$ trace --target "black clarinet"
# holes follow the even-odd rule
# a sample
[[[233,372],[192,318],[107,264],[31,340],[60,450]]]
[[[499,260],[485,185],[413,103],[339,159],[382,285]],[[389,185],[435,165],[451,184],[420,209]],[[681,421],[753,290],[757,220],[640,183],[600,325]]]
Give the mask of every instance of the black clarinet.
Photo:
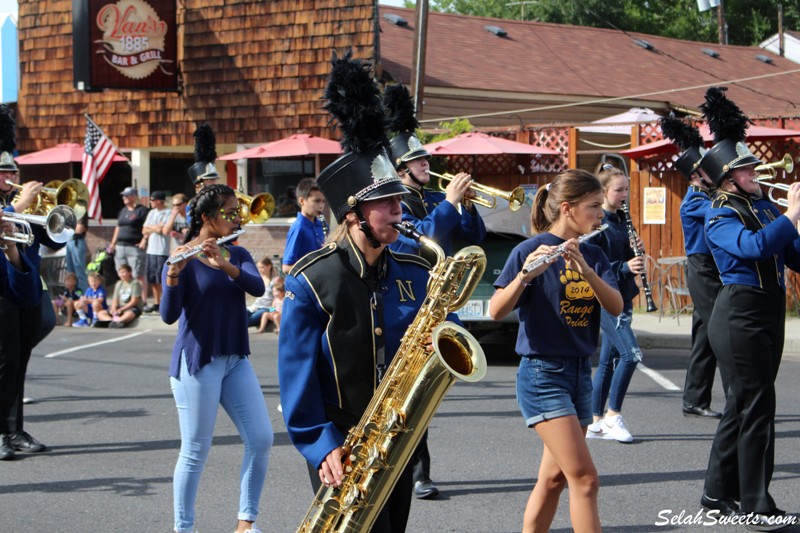
[[[627,230],[631,246],[634,252],[636,257],[642,257],[644,254],[638,244],[638,235],[631,219],[629,208],[627,202],[622,202],[621,209],[624,215]],[[645,268],[640,275],[644,292],[646,298],[647,312],[653,312],[658,310],[653,299],[651,288],[648,281]]]

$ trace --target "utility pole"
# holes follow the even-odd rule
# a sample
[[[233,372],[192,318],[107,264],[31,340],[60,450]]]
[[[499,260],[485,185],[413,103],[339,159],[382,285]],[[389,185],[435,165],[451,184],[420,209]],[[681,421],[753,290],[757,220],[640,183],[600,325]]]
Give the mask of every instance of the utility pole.
[[[723,45],[727,44],[725,36],[725,24],[723,4],[724,0],[719,0],[717,8],[718,32],[719,44]]]
[[[424,96],[425,70],[426,47],[427,37],[428,0],[417,0],[416,5],[416,30],[414,42],[411,86],[412,84],[412,95],[415,105],[416,116],[419,120],[422,116]]]

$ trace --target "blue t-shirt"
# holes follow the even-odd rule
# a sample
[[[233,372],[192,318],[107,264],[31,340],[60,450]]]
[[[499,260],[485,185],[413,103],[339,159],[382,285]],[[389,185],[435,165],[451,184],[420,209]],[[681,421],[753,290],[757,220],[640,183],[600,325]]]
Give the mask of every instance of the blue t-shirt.
[[[529,357],[587,357],[593,354],[597,346],[600,324],[601,307],[592,289],[577,271],[569,269],[561,256],[524,289],[515,307],[520,321],[516,350],[519,355]],[[550,233],[541,233],[519,244],[511,253],[500,275],[493,285],[497,288],[505,288],[522,270],[527,257],[541,245],[557,246],[566,241]],[[586,262],[607,284],[616,289],[617,283],[607,258],[600,247],[583,242],[579,248]]]
[[[307,254],[320,248],[324,245],[325,239],[324,231],[321,221],[316,218],[312,221],[308,220],[305,216],[299,213],[288,232],[282,264],[287,265],[293,265],[301,258]]]
[[[96,289],[96,290],[91,287],[88,288],[84,296],[88,299],[92,299],[101,298],[101,305],[103,309],[108,309],[107,300],[107,295],[105,289],[101,286]],[[92,307],[89,307],[90,312]]]

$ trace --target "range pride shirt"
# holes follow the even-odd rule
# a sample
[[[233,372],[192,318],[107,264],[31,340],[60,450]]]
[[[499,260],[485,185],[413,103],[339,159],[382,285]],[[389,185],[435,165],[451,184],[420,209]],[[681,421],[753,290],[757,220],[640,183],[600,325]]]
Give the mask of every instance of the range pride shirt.
[[[539,276],[533,279],[530,286],[525,287],[515,307],[520,323],[515,352],[524,357],[587,357],[593,354],[597,346],[600,324],[601,307],[591,287],[576,270],[568,269],[564,258],[560,257]],[[566,241],[550,233],[541,233],[519,244],[511,253],[500,275],[493,285],[497,288],[503,288],[512,282],[522,269],[528,255],[542,245],[557,246]],[[595,245],[582,243],[580,250],[589,266],[607,283],[616,289],[617,283],[607,258],[601,248]]]

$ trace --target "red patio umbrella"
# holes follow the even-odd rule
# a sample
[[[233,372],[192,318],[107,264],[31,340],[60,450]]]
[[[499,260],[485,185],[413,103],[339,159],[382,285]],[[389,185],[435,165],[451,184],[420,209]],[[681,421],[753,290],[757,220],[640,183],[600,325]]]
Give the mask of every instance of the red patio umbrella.
[[[659,141],[654,142],[621,151],[620,154],[634,159],[655,155],[664,154],[677,153],[678,149],[667,138]],[[750,126],[746,133],[746,141],[762,141],[789,138],[792,137],[800,137],[800,131],[777,128],[764,127],[760,126]],[[706,146],[713,146],[713,135],[706,124],[700,126],[699,131],[705,142]]]
[[[296,134],[286,138],[253,147],[220,157],[221,160],[231,160],[261,158],[279,158],[326,154],[338,154],[343,153],[340,144],[336,141],[305,134]]]
[[[426,150],[433,155],[471,155],[494,154],[522,154],[561,155],[558,151],[538,146],[512,141],[478,132],[469,132],[457,136],[453,138],[425,145]]]
[[[22,155],[15,158],[16,163],[22,165],[57,164],[61,164],[75,162],[82,162],[84,151],[84,145],[76,143],[64,143],[53,147]],[[117,153],[113,158],[113,162],[118,162],[127,161],[127,159]]]

